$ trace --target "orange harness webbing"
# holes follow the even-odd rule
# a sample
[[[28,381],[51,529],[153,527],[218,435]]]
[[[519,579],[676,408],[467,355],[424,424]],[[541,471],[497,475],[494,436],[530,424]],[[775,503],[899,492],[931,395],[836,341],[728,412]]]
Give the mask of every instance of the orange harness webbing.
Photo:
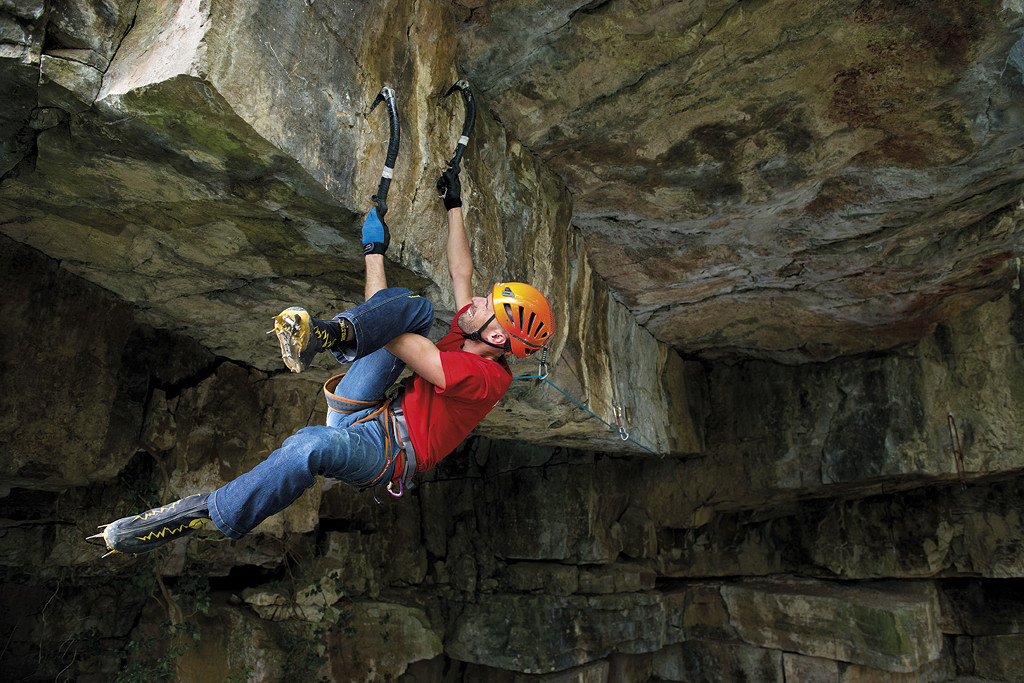
[[[394,462],[394,469],[392,480],[389,484],[389,493],[393,485],[399,486],[399,493],[394,495],[401,496],[407,477],[407,465],[414,463],[415,455],[411,463],[407,460],[407,451],[411,451],[411,444],[403,440],[404,424],[399,426],[399,419],[404,420],[401,412],[400,403],[401,392],[380,402],[368,401],[357,401],[338,396],[333,392],[345,373],[330,378],[323,387],[329,410],[347,415],[376,406],[374,410],[352,424],[359,424],[374,420],[380,421],[385,433],[384,450],[385,460],[383,469],[375,476],[366,481],[351,483],[357,487],[365,486],[380,478]],[[392,406],[397,398],[398,415]],[[394,447],[395,442],[398,446],[397,451]]]

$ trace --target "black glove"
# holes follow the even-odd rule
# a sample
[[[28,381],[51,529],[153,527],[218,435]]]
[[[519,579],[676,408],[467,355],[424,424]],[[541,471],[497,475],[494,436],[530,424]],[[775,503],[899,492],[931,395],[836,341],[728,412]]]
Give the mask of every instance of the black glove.
[[[453,166],[449,165],[447,169],[438,179],[436,183],[439,196],[443,201],[446,210],[462,206],[461,193],[461,183],[459,177],[460,170],[458,166]]]

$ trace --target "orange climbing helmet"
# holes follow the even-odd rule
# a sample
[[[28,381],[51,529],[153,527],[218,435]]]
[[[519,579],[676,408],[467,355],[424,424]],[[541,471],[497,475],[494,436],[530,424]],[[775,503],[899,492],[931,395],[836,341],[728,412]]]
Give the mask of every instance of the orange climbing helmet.
[[[496,320],[508,335],[506,350],[520,358],[525,358],[546,345],[554,332],[553,317],[550,306],[541,292],[528,284],[516,282],[500,282],[493,285],[492,293]]]

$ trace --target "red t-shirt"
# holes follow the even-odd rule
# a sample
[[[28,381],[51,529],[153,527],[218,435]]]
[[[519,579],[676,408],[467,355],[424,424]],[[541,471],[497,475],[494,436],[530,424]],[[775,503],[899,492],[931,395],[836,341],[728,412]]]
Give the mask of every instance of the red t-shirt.
[[[465,341],[459,332],[457,321],[460,314],[467,309],[468,305],[457,313],[451,325],[451,330],[437,343],[445,376],[446,387],[443,391],[416,374],[406,381],[406,389],[402,404],[417,462],[417,472],[424,472],[431,469],[458,446],[502,398],[512,381],[512,375],[503,357],[498,361],[487,359],[461,349]]]

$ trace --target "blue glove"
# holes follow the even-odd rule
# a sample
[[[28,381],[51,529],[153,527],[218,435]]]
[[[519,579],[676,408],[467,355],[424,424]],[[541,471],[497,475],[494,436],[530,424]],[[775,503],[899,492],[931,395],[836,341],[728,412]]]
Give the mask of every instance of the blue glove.
[[[378,217],[376,206],[368,214],[363,224],[362,231],[363,252],[364,256],[370,254],[384,254],[389,246],[390,240],[390,234],[387,225]]]

